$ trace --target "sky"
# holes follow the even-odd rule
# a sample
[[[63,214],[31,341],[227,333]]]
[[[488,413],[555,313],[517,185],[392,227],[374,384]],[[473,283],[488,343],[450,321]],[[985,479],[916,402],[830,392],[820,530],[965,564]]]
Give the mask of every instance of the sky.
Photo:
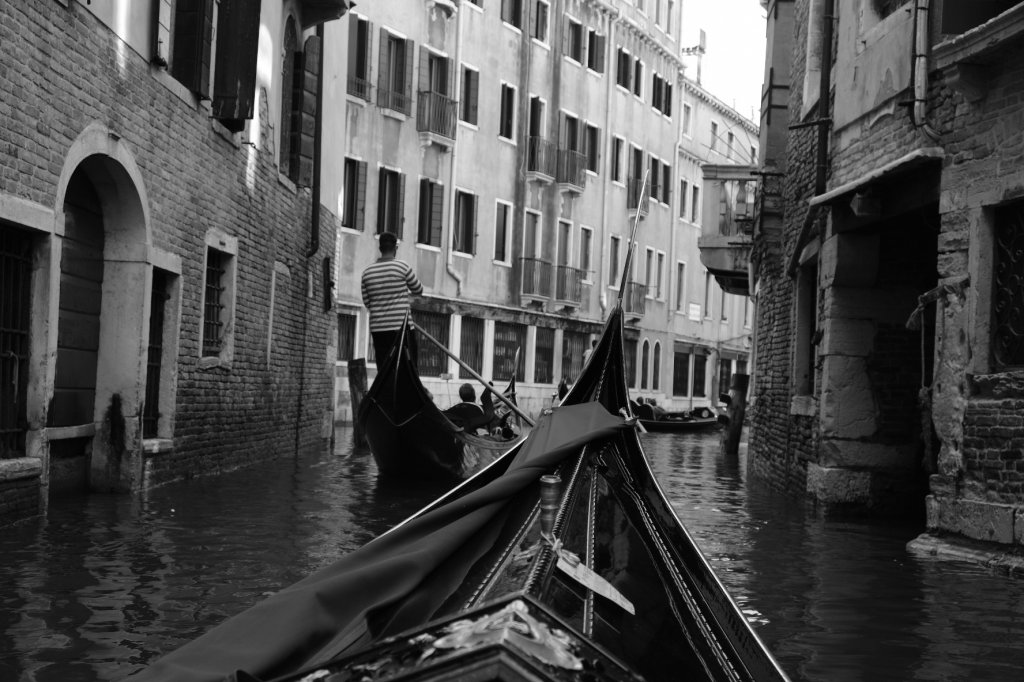
[[[766,24],[766,13],[758,0],[682,0],[682,44],[684,48],[699,44],[699,32],[702,27],[706,34],[706,51],[701,61],[701,86],[743,115],[755,121],[759,119],[760,96],[764,75]],[[684,58],[687,77],[697,80],[697,57],[688,56]]]

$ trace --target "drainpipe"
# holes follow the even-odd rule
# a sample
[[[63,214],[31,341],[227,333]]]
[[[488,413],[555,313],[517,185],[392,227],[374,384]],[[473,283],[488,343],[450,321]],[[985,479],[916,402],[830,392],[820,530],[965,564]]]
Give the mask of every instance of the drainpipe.
[[[316,28],[316,35],[319,40],[319,50],[317,81],[317,95],[315,107],[314,138],[314,158],[312,176],[311,241],[309,250],[306,255],[309,259],[316,255],[320,246],[320,226],[321,172],[320,166],[321,160],[323,103],[324,96],[323,89],[324,46],[324,23],[319,23]]]
[[[458,131],[458,112],[457,114],[455,138],[452,142],[450,151],[451,157],[449,183],[448,211],[449,223],[453,225],[454,214],[455,210],[457,155]],[[463,277],[454,269],[453,260],[453,250],[451,229],[446,236],[442,229],[442,238],[446,240],[445,252],[446,264],[446,272],[456,281],[456,297],[461,297],[463,286]],[[463,9],[456,12],[456,42],[454,59],[457,70],[461,68],[462,32],[462,19]],[[462,97],[461,86],[461,72],[457,72],[455,80],[455,100],[460,102]]]
[[[604,193],[601,234],[603,242],[598,250],[600,266],[598,275],[595,279],[598,284],[598,301],[603,319],[606,315],[608,305],[607,300],[607,288],[609,283],[605,279],[608,275],[603,257],[604,251],[604,244],[609,243],[610,226],[609,224],[611,181],[610,173],[606,173],[604,179]],[[606,91],[606,140],[605,159],[611,158],[611,150],[614,144],[611,121],[612,101],[616,83],[616,78],[606,78],[608,84]],[[615,28],[622,18],[622,9],[618,8],[613,16],[609,12],[608,31],[608,37],[606,41],[605,67],[607,72],[613,68],[615,51],[614,50]],[[619,159],[620,163],[625,160]],[[627,151],[624,147],[623,152]]]
[[[916,0],[914,7],[913,78],[914,99],[911,114],[914,125],[922,130],[931,140],[936,142],[940,140],[940,133],[929,123],[927,115],[928,64],[930,47],[929,40],[930,0]]]
[[[815,194],[820,195],[826,191],[828,156],[828,147],[830,127],[829,115],[830,109],[832,54],[835,14],[835,0],[827,0],[825,10],[822,17],[822,46],[818,110],[817,133],[817,156]]]

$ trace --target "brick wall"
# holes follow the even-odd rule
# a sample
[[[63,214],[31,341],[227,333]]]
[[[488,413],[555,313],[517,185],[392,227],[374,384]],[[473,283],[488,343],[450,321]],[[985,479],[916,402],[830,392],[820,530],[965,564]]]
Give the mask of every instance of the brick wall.
[[[263,458],[280,456],[322,443],[322,418],[330,410],[332,366],[325,352],[333,325],[333,312],[323,312],[320,257],[332,254],[337,220],[322,210],[319,254],[309,259],[311,194],[281,179],[272,155],[235,141],[210,118],[206,107],[198,107],[159,81],[144,58],[123,44],[81,5],[0,0],[0,119],[0,191],[54,207],[56,186],[69,146],[89,123],[99,122],[121,138],[140,168],[148,201],[153,245],[182,258],[182,299],[174,451],[153,463],[154,482],[229,469]],[[214,226],[238,238],[234,360],[230,368],[199,369],[199,331],[202,318],[204,235]],[[268,370],[266,356],[271,276],[275,262],[284,263],[290,274],[277,280],[272,361]]]

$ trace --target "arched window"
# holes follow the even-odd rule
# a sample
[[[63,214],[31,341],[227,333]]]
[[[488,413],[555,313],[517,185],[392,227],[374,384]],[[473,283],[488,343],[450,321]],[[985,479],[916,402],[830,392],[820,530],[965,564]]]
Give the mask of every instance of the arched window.
[[[293,177],[292,159],[292,122],[294,79],[297,39],[297,34],[294,16],[289,16],[286,21],[283,42],[283,55],[281,81],[281,113],[279,126],[280,130],[279,158],[280,172],[287,177]]]
[[[653,352],[652,375],[651,386],[654,391],[660,390],[660,374],[661,352],[661,347],[660,342],[655,342]]]
[[[641,390],[647,389],[649,382],[650,352],[650,343],[645,339],[642,344],[641,365],[641,374],[640,378],[641,382]]]

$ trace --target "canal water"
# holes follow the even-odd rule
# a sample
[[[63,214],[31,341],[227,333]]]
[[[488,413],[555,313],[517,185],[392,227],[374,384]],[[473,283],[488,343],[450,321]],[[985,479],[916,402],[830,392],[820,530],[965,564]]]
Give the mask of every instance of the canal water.
[[[355,548],[420,508],[443,491],[422,481],[398,486],[379,482],[371,456],[351,447],[351,430],[339,428],[335,452],[279,460],[220,477],[162,487],[142,497],[91,495],[54,502],[46,520],[6,527],[0,535],[0,682],[74,682],[119,680],[232,615]],[[922,528],[892,523],[821,520],[783,498],[747,482],[744,456],[722,456],[716,434],[647,434],[643,439],[654,469],[677,512],[731,593],[793,680],[1024,680],[1024,583],[969,564],[907,554],[905,546]]]

